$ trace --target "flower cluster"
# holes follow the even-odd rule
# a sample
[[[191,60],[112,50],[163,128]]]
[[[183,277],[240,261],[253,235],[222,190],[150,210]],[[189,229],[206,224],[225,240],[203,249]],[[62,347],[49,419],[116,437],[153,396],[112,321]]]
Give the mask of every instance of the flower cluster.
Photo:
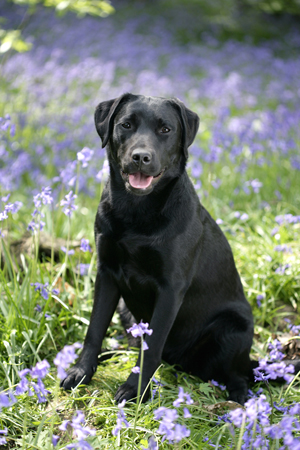
[[[133,326],[126,330],[128,332],[126,333],[131,333],[133,337],[141,337],[145,334],[150,335],[152,334],[153,330],[149,329],[149,324],[147,323],[143,323],[142,321],[138,324],[134,324]]]
[[[178,417],[179,419],[178,411],[174,409],[170,409],[165,407],[160,407],[154,411],[154,420],[160,420],[160,424],[157,432],[163,436],[162,441],[166,440],[170,443],[176,443],[180,442],[184,438],[189,437],[191,431],[183,425],[177,422]],[[193,402],[189,394],[185,393],[182,387],[179,387],[179,394],[177,399],[173,402],[173,406],[177,408],[179,407],[181,403],[185,403],[191,405]],[[183,413],[183,417],[186,419],[192,417],[188,409],[184,407]]]
[[[60,201],[60,205],[63,206],[63,211],[66,216],[71,217],[72,213],[72,211],[76,210],[79,207],[73,203],[77,197],[77,195],[73,195],[73,191],[71,190],[66,196],[65,194],[65,198]]]
[[[36,282],[35,283],[31,283],[31,286],[35,286],[35,289],[33,290],[40,292],[41,296],[46,300],[48,300],[49,296],[49,290],[48,288],[49,284],[48,282],[44,283]],[[59,294],[59,290],[54,288],[51,292],[55,295],[57,295]]]
[[[71,345],[66,345],[56,356],[53,362],[57,367],[57,372],[58,378],[62,380],[63,379],[67,376],[65,369],[68,369],[71,363],[73,363],[78,356],[75,352],[76,349],[82,348],[82,344],[79,343],[75,343]]]
[[[3,203],[4,205],[4,209],[1,213],[0,211],[0,222],[6,219],[8,219],[8,213],[14,214],[18,212],[19,210],[23,205],[23,203],[19,201],[17,201],[13,203],[7,203],[10,197],[10,194],[8,194],[0,199]]]
[[[116,427],[112,430],[112,434],[116,437],[121,430],[123,426],[123,425],[127,428],[131,427],[130,426],[130,425],[126,418],[126,415],[123,409],[125,405],[126,401],[125,399],[120,403],[118,405],[118,410]]]
[[[46,390],[42,379],[49,373],[50,365],[46,359],[42,361],[37,363],[36,366],[31,369],[24,369],[19,372],[21,380],[16,387],[15,392],[16,396],[26,393],[30,396],[36,394],[38,398],[38,402],[42,403],[47,401],[47,396],[50,392]]]
[[[52,188],[51,187],[47,187],[42,189],[42,191],[33,197],[35,208],[34,212],[32,213],[32,217],[34,218],[28,225],[28,230],[34,232],[38,230],[42,230],[44,228],[45,224],[45,222],[41,219],[45,217],[45,215],[42,211],[42,206],[45,205],[51,205],[53,202],[52,192]]]
[[[253,397],[246,402],[243,409],[239,408],[229,412],[222,420],[229,423],[231,431],[234,435],[235,431],[233,425],[238,428],[244,427],[244,432],[242,438],[242,442],[241,450],[247,450],[250,448],[257,448],[267,450],[273,448],[270,439],[278,442],[279,439],[283,439],[284,447],[279,447],[283,449],[298,450],[300,447],[300,439],[294,437],[294,433],[299,431],[300,427],[299,416],[300,408],[300,404],[294,404],[288,407],[278,407],[274,404],[275,407],[283,412],[283,417],[278,423],[270,424],[270,417],[272,409],[265,395],[261,394],[257,397]]]
[[[270,351],[269,362],[267,357],[260,360],[259,363],[259,367],[254,369],[255,381],[266,381],[270,379],[273,380],[280,378],[284,379],[286,382],[290,382],[293,378],[292,374],[294,373],[294,366],[285,364],[282,360],[285,355],[281,352],[282,346],[278,340],[274,340],[273,343],[270,343],[269,346]]]
[[[62,424],[58,428],[63,431],[67,431],[68,429],[72,429],[73,438],[77,438],[77,442],[69,444],[64,448],[69,450],[74,449],[89,450],[93,448],[85,440],[89,435],[94,436],[96,433],[96,431],[87,427],[83,426],[85,419],[83,412],[79,410],[77,410],[72,420],[64,420]],[[58,441],[56,434],[54,437],[55,446]]]

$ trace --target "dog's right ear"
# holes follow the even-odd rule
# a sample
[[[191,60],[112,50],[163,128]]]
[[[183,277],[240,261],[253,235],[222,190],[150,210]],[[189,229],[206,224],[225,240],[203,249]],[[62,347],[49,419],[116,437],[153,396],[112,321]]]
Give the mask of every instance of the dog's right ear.
[[[113,129],[113,123],[114,117],[117,112],[119,106],[127,100],[133,94],[126,93],[119,97],[118,98],[102,102],[96,107],[95,114],[94,116],[95,120],[96,129],[102,141],[102,148],[106,146]]]

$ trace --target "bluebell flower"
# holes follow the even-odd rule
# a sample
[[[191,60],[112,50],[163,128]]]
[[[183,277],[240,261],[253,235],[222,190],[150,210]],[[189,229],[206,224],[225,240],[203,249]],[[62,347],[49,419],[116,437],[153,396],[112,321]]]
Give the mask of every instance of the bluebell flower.
[[[222,391],[226,390],[226,386],[217,382],[217,381],[212,379],[211,381],[210,379],[211,384],[215,386],[220,388]]]
[[[60,438],[58,435],[54,435],[53,433],[52,438],[51,440],[54,447],[56,446]]]
[[[90,240],[82,238],[84,239],[81,239],[80,251],[81,249],[84,252],[91,252],[91,248],[89,242],[89,241]]]
[[[49,284],[47,281],[45,284],[38,282],[34,283],[31,283],[31,286],[35,286],[35,289],[33,290],[40,292],[42,297],[46,300],[49,298],[49,294],[48,289]]]
[[[79,207],[75,205],[74,202],[77,197],[77,195],[73,195],[73,191],[71,190],[65,197],[64,199],[60,201],[60,205],[63,206],[63,210],[64,214],[70,217],[71,217],[73,211],[77,209]]]
[[[80,275],[82,276],[86,276],[88,273],[90,266],[90,264],[85,264],[81,263],[76,267],[78,267]]]
[[[102,169],[98,172],[96,176],[96,180],[100,183],[100,182],[104,182],[108,179],[110,171],[108,160],[104,160],[104,161]]]
[[[91,159],[94,153],[95,152],[87,147],[84,147],[81,151],[77,153],[77,159],[82,163],[82,167],[84,168],[88,166],[88,163]]]
[[[13,404],[17,402],[17,401],[14,395],[11,391],[7,391],[9,392],[0,392],[0,412],[1,412],[3,407],[7,408],[8,407],[12,406]]]
[[[275,251],[287,253],[292,253],[292,251],[291,247],[289,247],[285,244],[281,244],[283,245],[277,245],[274,249]]]
[[[154,437],[152,435],[148,440],[148,446],[147,448],[143,447],[142,446],[142,450],[158,450],[158,444]]]
[[[39,403],[43,403],[47,401],[47,396],[50,392],[46,389],[42,380],[49,373],[50,365],[47,360],[39,361],[32,369],[24,369],[18,372],[21,380],[16,387],[15,391],[16,395],[20,395],[25,393],[29,396],[36,394]],[[36,382],[31,379],[37,379]],[[30,380],[26,377],[29,376]]]
[[[179,391],[178,398],[173,402],[173,406],[177,407],[181,404],[179,403],[183,403],[183,402],[189,405],[193,403],[193,401],[190,396],[189,394],[185,393],[182,387],[179,387]]]
[[[5,437],[8,433],[8,429],[6,428],[2,430],[0,430],[0,445],[5,445],[7,442],[4,436],[5,434]]]
[[[82,347],[82,344],[78,343],[75,343],[71,345],[67,345],[58,353],[53,361],[54,363],[57,367],[57,374],[58,378],[63,379],[67,376],[65,369],[68,369],[69,365],[74,362],[77,357],[78,359],[78,355],[75,352],[75,350]]]
[[[88,450],[93,448],[85,440],[89,435],[93,436],[97,433],[95,430],[88,427],[84,426],[85,418],[83,412],[78,409],[75,414],[71,420],[64,420],[62,424],[59,427],[59,429],[66,432],[69,426],[73,431],[73,438],[77,438],[77,442],[67,445],[66,448],[71,449],[77,449]]]
[[[126,415],[123,409],[125,405],[126,401],[125,399],[120,403],[118,404],[118,408],[119,408],[117,416],[117,420],[116,427],[112,430],[112,434],[116,437],[123,427],[123,425],[127,428],[131,427],[130,426],[130,425],[126,418]]]
[[[126,333],[131,333],[133,337],[140,337],[144,335],[144,334],[151,335],[153,331],[154,330],[148,329],[149,325],[148,323],[143,323],[142,321],[138,324],[134,324],[133,326],[126,330],[128,332]]]
[[[61,246],[61,250],[65,253],[69,254],[67,255],[71,255],[75,254],[75,250],[74,249],[66,250],[68,249],[64,246]]]

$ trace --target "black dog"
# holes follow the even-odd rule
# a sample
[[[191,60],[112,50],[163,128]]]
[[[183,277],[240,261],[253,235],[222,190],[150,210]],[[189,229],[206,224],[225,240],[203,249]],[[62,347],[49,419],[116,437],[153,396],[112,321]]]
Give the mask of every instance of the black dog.
[[[90,323],[82,352],[78,361],[61,384],[66,390],[74,387],[81,381],[88,383],[96,369],[102,341],[121,296],[128,309],[122,314],[138,322],[148,322],[154,334],[145,337],[149,348],[145,353],[142,381],[143,390],[162,360],[180,366],[182,370],[197,375],[203,380],[213,379],[226,384],[230,399],[243,404],[246,400],[248,382],[252,372],[249,355],[253,334],[253,321],[250,306],[246,300],[230,247],[220,228],[201,204],[185,169],[188,156],[188,147],[192,144],[199,126],[199,117],[178,100],[127,94],[100,104],[95,111],[96,128],[108,153],[110,169],[110,178],[103,192],[95,223],[95,233],[98,262],[94,304]],[[118,390],[115,397],[118,402],[135,398],[137,394],[138,375],[132,373],[127,380]]]

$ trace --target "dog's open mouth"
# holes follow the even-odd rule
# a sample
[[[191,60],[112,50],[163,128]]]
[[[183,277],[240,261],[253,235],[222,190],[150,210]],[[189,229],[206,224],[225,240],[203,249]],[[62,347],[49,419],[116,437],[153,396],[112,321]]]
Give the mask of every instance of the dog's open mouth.
[[[163,174],[163,173],[165,169],[155,176],[150,176],[142,172],[138,172],[131,174],[126,173],[122,171],[122,176],[124,180],[128,181],[128,182],[132,188],[142,190],[147,190],[151,185],[159,180]]]

